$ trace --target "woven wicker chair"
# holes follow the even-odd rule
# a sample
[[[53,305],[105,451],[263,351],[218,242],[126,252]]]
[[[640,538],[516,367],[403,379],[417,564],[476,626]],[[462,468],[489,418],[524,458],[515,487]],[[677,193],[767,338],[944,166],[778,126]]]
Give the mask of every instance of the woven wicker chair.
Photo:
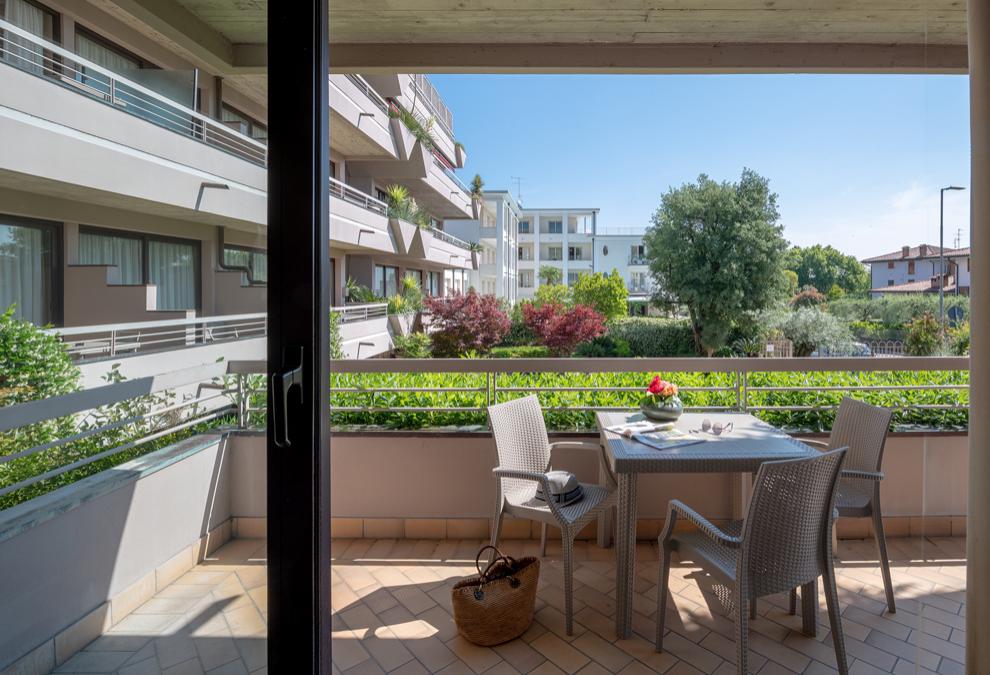
[[[896,613],[895,601],[888,560],[880,501],[880,483],[885,475],[880,471],[886,438],[892,416],[891,410],[846,397],[841,401],[828,443],[815,440],[803,442],[829,450],[847,446],[848,452],[837,490],[836,507],[839,517],[872,517],[873,527],[889,613]],[[790,602],[791,614],[796,610],[796,590],[792,590]]]
[[[656,649],[662,652],[671,553],[675,551],[698,564],[720,583],[733,590],[733,610],[737,629],[736,652],[738,673],[747,675],[749,611],[751,604],[758,598],[802,586],[802,597],[814,598],[817,611],[817,578],[822,575],[839,673],[848,673],[832,559],[831,525],[837,480],[845,453],[842,449],[803,459],[767,462],[759,468],[746,520],[732,522],[724,531],[676,499],[670,502],[664,531],[660,536],[660,569],[657,602]],[[679,517],[693,523],[697,529],[685,534],[673,534]],[[816,611],[807,611],[806,620],[815,621]]]
[[[560,527],[563,550],[566,632],[572,634],[573,617],[572,596],[573,543],[576,535],[605,509],[615,505],[614,483],[604,461],[603,450],[599,443],[581,442],[549,442],[542,411],[535,395],[488,407],[488,414],[499,458],[499,466],[493,470],[497,483],[497,499],[491,537],[492,546],[498,544],[504,514],[542,522],[541,554],[546,555],[546,528],[548,524]],[[545,474],[550,469],[551,450],[559,448],[585,449],[595,453],[608,485],[583,484],[583,498],[563,507],[536,498],[537,485],[542,485],[544,495],[549,493],[549,484]]]

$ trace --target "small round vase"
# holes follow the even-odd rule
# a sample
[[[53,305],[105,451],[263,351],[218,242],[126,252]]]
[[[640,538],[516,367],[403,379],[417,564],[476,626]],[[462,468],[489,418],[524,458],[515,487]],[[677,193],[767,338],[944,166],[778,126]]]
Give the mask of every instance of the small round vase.
[[[640,408],[645,416],[653,420],[665,422],[672,422],[677,420],[683,412],[683,403],[677,398],[660,405],[656,405],[645,403],[641,403]]]

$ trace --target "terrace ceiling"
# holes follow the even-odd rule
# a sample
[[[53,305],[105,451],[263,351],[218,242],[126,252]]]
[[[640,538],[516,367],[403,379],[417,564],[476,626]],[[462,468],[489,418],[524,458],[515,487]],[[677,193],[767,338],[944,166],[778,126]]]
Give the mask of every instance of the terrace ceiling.
[[[618,71],[633,72],[808,72],[825,71],[964,72],[966,67],[966,0],[330,0],[331,64],[339,72],[401,71],[406,72]],[[268,0],[90,0],[152,34],[262,93]]]

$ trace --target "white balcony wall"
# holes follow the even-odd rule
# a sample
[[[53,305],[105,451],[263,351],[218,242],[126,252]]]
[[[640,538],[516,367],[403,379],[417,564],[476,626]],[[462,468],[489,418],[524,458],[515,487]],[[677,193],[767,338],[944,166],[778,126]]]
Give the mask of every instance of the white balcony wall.
[[[4,150],[0,155],[0,185],[50,195],[194,221],[221,224],[237,221],[254,225],[266,223],[266,168],[155,124],[37,76],[0,63],[0,138],[4,139]],[[229,189],[202,188],[203,183],[221,183]]]
[[[392,349],[392,343],[387,316],[339,324],[343,352],[346,359],[357,359],[368,358],[386,353]]]
[[[390,232],[388,219],[385,215],[373,211],[347,200],[331,195],[330,200],[330,223],[331,245],[343,245],[350,247],[390,253],[398,252]]]
[[[333,134],[331,141],[337,149],[349,157],[397,157],[396,147],[388,115],[347,75],[329,75],[329,99],[332,116]]]

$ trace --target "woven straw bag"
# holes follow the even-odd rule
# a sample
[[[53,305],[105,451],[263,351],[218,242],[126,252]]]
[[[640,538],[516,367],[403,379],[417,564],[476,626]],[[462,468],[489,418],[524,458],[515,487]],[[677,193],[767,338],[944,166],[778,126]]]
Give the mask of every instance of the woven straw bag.
[[[538,558],[526,557],[515,559],[504,555],[495,547],[488,545],[480,549],[476,558],[476,566],[479,572],[456,583],[452,590],[452,603],[454,619],[459,632],[466,640],[481,646],[491,646],[503,643],[522,635],[529,627],[533,619],[536,595],[539,578],[540,562]],[[483,572],[480,565],[481,556],[489,549],[494,549],[497,555]]]

